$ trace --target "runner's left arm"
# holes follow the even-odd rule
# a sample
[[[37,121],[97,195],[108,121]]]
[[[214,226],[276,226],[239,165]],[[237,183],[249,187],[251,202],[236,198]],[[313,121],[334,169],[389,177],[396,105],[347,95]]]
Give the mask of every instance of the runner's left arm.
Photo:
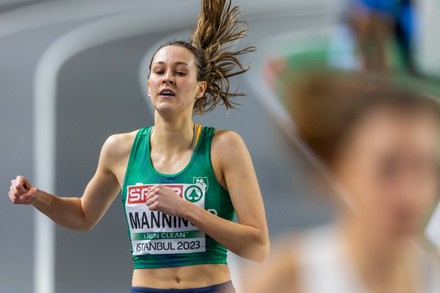
[[[149,192],[147,204],[151,210],[158,210],[168,214],[185,218],[200,229],[225,247],[239,256],[256,261],[261,262],[267,257],[269,250],[269,238],[263,201],[250,155],[243,141],[239,135],[230,131],[218,131],[214,137],[211,152],[212,166],[220,182],[229,192],[239,223],[233,222],[214,215],[208,211],[178,197],[171,189],[158,185]]]

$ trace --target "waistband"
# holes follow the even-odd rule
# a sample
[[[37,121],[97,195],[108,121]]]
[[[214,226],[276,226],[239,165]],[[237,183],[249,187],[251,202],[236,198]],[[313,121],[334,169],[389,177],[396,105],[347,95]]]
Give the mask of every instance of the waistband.
[[[228,282],[211,286],[197,288],[181,289],[159,289],[155,288],[137,287],[131,287],[131,293],[236,293],[235,289],[231,281]]]

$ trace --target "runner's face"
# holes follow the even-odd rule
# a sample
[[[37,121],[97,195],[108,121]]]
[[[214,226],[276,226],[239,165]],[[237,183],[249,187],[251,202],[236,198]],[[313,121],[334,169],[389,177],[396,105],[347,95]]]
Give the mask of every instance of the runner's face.
[[[159,50],[154,57],[151,68],[151,73],[148,82],[148,91],[154,108],[160,113],[173,113],[192,112],[196,99],[203,97],[204,92],[206,88],[206,83],[197,81],[197,67],[195,58],[192,52],[187,49],[180,46],[168,46]]]
[[[376,232],[388,239],[396,240],[415,235],[421,231],[428,212],[433,205],[437,196],[438,186],[438,147],[439,131],[438,122],[424,113],[403,114],[387,109],[377,110],[364,119],[354,130],[343,150],[337,168],[339,177],[347,189],[358,211],[358,216],[365,228]]]

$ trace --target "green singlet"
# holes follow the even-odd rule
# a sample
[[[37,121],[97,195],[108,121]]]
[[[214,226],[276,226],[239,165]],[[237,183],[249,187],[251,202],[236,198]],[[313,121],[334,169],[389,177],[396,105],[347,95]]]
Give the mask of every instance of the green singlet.
[[[150,137],[153,127],[147,127],[139,130],[134,141],[122,189],[122,197],[131,245],[131,250],[135,269],[150,268],[163,268],[207,264],[226,264],[227,249],[200,230],[189,221],[183,218],[171,216],[157,211],[150,211],[146,204],[146,195],[149,188],[156,184],[165,185],[175,191],[178,196],[222,218],[232,221],[234,216],[234,211],[229,194],[219,183],[212,169],[210,151],[215,129],[210,127],[203,127],[198,126],[198,131],[196,131],[196,146],[190,162],[183,170],[175,174],[162,174],[155,170],[152,164],[150,154]]]

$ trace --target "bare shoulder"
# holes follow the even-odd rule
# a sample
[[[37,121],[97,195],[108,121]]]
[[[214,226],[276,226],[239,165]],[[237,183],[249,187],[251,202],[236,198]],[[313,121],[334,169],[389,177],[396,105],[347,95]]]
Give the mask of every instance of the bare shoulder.
[[[242,171],[248,170],[252,166],[252,161],[250,155],[242,137],[237,133],[233,131],[229,130],[217,130],[215,134],[212,142],[211,151],[211,156],[214,169],[215,171],[218,167],[223,173],[220,177],[224,176],[223,172],[227,172],[227,170]]]
[[[139,130],[134,131],[125,133],[115,134],[108,137],[104,144],[102,148],[102,154],[107,160],[112,161],[118,161],[127,157],[128,157],[131,151],[134,140],[138,131]]]
[[[242,137],[237,132],[230,130],[216,130],[215,133],[213,143],[220,144],[224,146],[229,144],[244,143]]]
[[[233,155],[239,154],[247,150],[246,146],[241,136],[236,132],[229,130],[216,130],[215,135],[213,139],[212,146],[212,152],[217,155],[224,156],[225,155],[229,157]]]

